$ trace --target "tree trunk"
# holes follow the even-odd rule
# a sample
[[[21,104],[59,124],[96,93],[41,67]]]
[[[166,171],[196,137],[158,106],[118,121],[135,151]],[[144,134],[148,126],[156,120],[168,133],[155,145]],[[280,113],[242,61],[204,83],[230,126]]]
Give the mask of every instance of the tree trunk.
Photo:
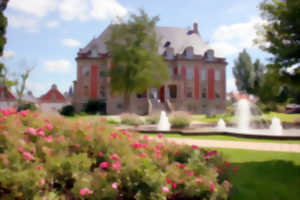
[[[123,97],[124,107],[124,112],[130,112],[130,95],[131,97],[130,93],[125,93]]]

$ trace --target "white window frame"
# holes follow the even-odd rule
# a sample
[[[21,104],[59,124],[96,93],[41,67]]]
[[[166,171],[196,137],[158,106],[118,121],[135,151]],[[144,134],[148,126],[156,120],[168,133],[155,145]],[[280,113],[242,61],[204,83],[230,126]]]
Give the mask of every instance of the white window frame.
[[[207,70],[205,69],[201,69],[201,81],[206,81],[207,79]]]
[[[193,80],[194,78],[194,68],[189,66],[188,68],[187,66],[187,71],[186,78],[189,80]]]
[[[216,68],[215,73],[215,81],[220,81],[221,79],[221,75],[220,70],[217,70]]]

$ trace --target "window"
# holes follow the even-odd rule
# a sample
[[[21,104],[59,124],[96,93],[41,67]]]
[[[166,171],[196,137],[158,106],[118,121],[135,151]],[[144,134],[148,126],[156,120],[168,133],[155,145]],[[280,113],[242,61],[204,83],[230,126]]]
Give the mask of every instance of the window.
[[[193,57],[193,48],[189,47],[191,48],[187,48],[186,51],[186,56],[188,59],[192,59]]]
[[[220,98],[220,94],[221,93],[217,92],[216,91],[215,96],[218,100]]]
[[[175,85],[170,85],[168,86],[170,98],[177,98],[177,86]]]
[[[220,70],[215,70],[215,81],[219,81],[220,79]]]
[[[166,50],[167,58],[168,60],[172,60],[173,58],[173,49],[169,48]]]
[[[106,75],[106,74],[105,70],[101,69],[103,70],[100,70],[99,75],[101,77],[105,77]]]
[[[84,86],[83,90],[84,88],[83,94],[84,92],[84,96],[87,96],[85,97],[89,96],[89,90],[88,86]]]
[[[82,72],[83,72],[83,76],[89,76],[90,70],[90,66],[84,66]]]
[[[174,75],[174,71],[172,67],[168,67],[170,76],[171,77],[175,76]]]
[[[192,80],[194,77],[193,68],[192,67],[188,67],[187,70],[187,78],[188,80]]]
[[[193,96],[193,91],[192,87],[187,87],[187,94],[186,94],[188,98],[192,98]]]
[[[205,88],[202,89],[202,95],[201,93],[202,98],[206,98],[207,96],[207,89]]]
[[[202,69],[201,72],[201,80],[204,81],[206,80],[207,74],[207,70],[206,69]]]
[[[104,86],[100,86],[100,98],[105,98],[106,96],[105,87]]]

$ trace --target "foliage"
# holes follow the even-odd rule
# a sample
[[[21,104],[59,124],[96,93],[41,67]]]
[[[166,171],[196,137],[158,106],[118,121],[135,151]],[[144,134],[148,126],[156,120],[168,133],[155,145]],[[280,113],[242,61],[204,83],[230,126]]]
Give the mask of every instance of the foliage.
[[[74,116],[75,114],[75,109],[73,105],[67,105],[63,107],[62,108],[60,112],[60,114],[64,115],[65,116]]]
[[[237,61],[236,59],[234,63],[233,73],[236,80],[236,85],[239,91],[241,92],[245,92],[249,94],[256,94],[259,87],[260,82],[264,75],[265,66],[258,60],[256,60],[253,64],[250,57],[250,56],[245,49],[239,54]]]
[[[165,200],[170,199],[174,200],[185,199],[226,199],[229,193],[230,185],[224,172],[227,167],[219,152],[200,149],[196,146],[180,145],[168,142],[160,137],[154,140],[146,136],[142,137],[140,135],[122,130],[115,130],[107,124],[105,119],[100,117],[94,121],[86,121],[70,122],[61,116],[49,116],[45,118],[37,112],[23,111],[17,113],[15,109],[5,109],[0,112],[1,121],[0,148],[0,195],[2,199],[111,199],[126,199]]]
[[[157,113],[158,114],[153,114],[147,117],[146,118],[146,122],[150,124],[158,124],[158,123],[160,119],[160,115]]]
[[[192,119],[190,114],[186,112],[180,111],[176,112],[174,112],[170,117],[170,123],[172,128],[184,128],[189,126],[191,122]]]
[[[102,114],[106,114],[106,103],[100,100],[96,100],[90,99],[84,106],[84,112],[86,112],[88,114],[94,114],[98,113]]]
[[[166,64],[158,53],[158,46],[159,42],[155,30],[155,26],[158,20],[158,17],[149,18],[149,16],[142,10],[140,10],[140,15],[131,14],[127,22],[123,22],[120,18],[119,23],[110,26],[111,33],[110,37],[106,42],[108,50],[112,56],[113,63],[109,73],[111,80],[111,86],[112,92],[123,95],[124,99],[124,110],[127,111],[130,105],[130,95],[133,93],[143,93],[149,88],[157,88],[161,86],[163,82],[167,81],[169,77],[169,72]]]
[[[121,119],[121,123],[124,124],[136,126],[144,124],[143,123],[143,122],[139,116],[133,113],[125,113],[120,116]]]
[[[17,108],[18,112],[22,111],[23,110],[27,110],[36,111],[38,109],[35,103],[29,102],[25,102],[27,103],[23,103],[17,106],[19,107]]]

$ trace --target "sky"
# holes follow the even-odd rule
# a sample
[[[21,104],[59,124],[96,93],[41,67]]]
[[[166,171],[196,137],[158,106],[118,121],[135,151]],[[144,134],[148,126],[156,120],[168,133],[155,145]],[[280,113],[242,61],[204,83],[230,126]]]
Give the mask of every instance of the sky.
[[[157,25],[162,26],[187,27],[192,29],[194,21],[198,23],[198,29],[201,36],[215,51],[217,56],[225,57],[228,63],[227,68],[227,92],[236,91],[235,81],[232,72],[234,61],[241,50],[245,47],[253,59],[260,59],[264,64],[270,56],[260,50],[257,46],[253,44],[253,40],[256,36],[256,27],[266,22],[261,18],[258,6],[262,0],[211,0],[207,1],[201,0],[166,0],[162,1],[156,0],[67,0],[10,0],[4,15],[8,16],[7,42],[2,60],[8,68],[11,77],[17,77],[27,69],[33,68],[27,83],[27,88],[32,91],[35,96],[39,96],[47,92],[52,84],[56,84],[61,92],[66,92],[76,78],[76,63],[75,58],[79,49],[85,47],[90,40],[99,36],[106,27],[115,20],[117,16],[128,17],[130,13],[137,13],[139,8],[143,8],[149,16],[159,16],[160,20]]]

